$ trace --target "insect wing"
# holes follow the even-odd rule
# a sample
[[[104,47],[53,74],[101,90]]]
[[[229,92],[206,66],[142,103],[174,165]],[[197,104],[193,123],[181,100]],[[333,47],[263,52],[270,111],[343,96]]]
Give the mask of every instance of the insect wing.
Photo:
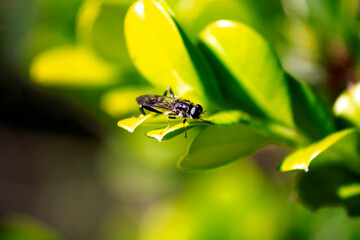
[[[149,110],[154,109],[155,111],[153,112],[160,112],[167,115],[176,115],[173,111],[173,107],[176,103],[176,99],[165,96],[153,95],[142,95],[136,99],[137,103],[144,106],[144,108]]]

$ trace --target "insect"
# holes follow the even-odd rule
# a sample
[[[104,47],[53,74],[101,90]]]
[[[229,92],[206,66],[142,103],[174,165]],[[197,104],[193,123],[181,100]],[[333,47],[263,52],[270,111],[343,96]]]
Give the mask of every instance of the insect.
[[[198,104],[194,105],[191,101],[174,97],[172,89],[169,86],[166,90],[163,95],[143,95],[136,98],[136,100],[139,105],[139,109],[142,115],[146,115],[144,109],[153,112],[166,115],[168,116],[167,121],[168,119],[168,126],[165,130],[170,127],[170,123],[169,119],[184,118],[183,123],[185,130],[185,138],[187,137],[187,133],[185,125],[187,118],[198,119],[207,123],[211,123],[200,118],[200,115],[204,113],[202,106]],[[170,97],[167,96],[169,91]]]

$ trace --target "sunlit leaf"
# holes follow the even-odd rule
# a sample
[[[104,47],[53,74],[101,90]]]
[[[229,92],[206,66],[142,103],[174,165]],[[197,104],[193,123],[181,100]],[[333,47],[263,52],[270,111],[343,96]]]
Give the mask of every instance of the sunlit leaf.
[[[359,128],[360,128],[360,84],[356,84],[340,95],[336,101],[333,110],[336,116],[340,117],[340,118],[350,122],[355,126]]]
[[[355,129],[347,129],[332,134],[325,138],[308,146],[308,147],[298,150],[286,157],[280,167],[280,170],[283,171],[302,170],[307,171],[309,170],[309,166],[313,167],[332,164],[342,162],[346,163],[353,167],[353,169],[359,171],[360,167],[359,162],[360,162],[359,147],[359,132]]]
[[[273,120],[291,127],[294,126],[294,122],[291,110],[290,94],[288,90],[285,74],[275,54],[266,41],[257,33],[249,27],[241,23],[225,20],[221,20],[210,25],[200,34],[201,42],[200,47],[210,60],[217,73],[221,90],[227,101],[234,106],[253,114]]]
[[[46,51],[37,56],[33,61],[30,68],[30,75],[33,80],[40,85],[49,86],[81,87],[94,87],[105,86],[116,83],[116,78],[118,74],[118,71],[116,67],[101,59],[90,50],[88,48],[71,46],[66,46],[62,47],[57,47]]]
[[[354,186],[360,182],[360,174],[359,133],[356,129],[345,129],[334,133],[323,139],[297,151],[285,158],[284,162],[280,166],[280,171],[305,170],[305,172],[300,174],[297,179],[297,185],[298,195],[301,201],[310,208],[315,210],[327,206],[340,205],[344,206],[350,215],[356,215],[360,214],[360,209],[356,203],[360,198],[356,192]]]
[[[253,128],[242,124],[239,124],[225,127],[215,126],[209,127],[205,129],[195,138],[190,147],[186,157],[178,162],[178,166],[181,170],[188,171],[199,171],[211,169],[227,164],[235,160],[249,156],[251,153],[270,142],[270,138]]]
[[[209,25],[201,34],[201,42],[199,46],[209,60],[215,70],[223,94],[228,103],[233,107],[239,108],[253,115],[280,123],[291,128],[308,137],[314,139],[319,139],[331,133],[334,129],[332,120],[330,116],[330,111],[327,111],[322,103],[310,88],[304,83],[299,82],[284,72],[275,54],[267,42],[258,34],[250,28],[243,24],[231,21],[226,21],[222,20]]]
[[[160,142],[164,139],[165,140],[167,140],[179,135],[180,134],[184,132],[185,132],[184,124],[186,128],[188,130],[196,126],[201,125],[206,125],[203,123],[199,123],[201,122],[196,123],[192,123],[186,122],[185,124],[182,123],[171,126],[166,128],[154,130],[152,130],[146,133],[146,136],[153,138],[154,138]],[[189,136],[189,133],[187,133],[187,136]]]
[[[262,135],[272,137],[273,141],[288,147],[294,147],[308,144],[308,140],[291,129],[284,127],[283,126],[265,121],[260,121],[239,110],[228,110],[219,112],[208,117],[203,117],[199,120],[195,119],[188,119],[186,123],[187,128],[190,129],[195,126],[213,127],[215,126],[224,127],[224,134],[228,131],[225,127],[232,126],[242,123],[262,134]],[[149,132],[145,135],[160,140],[168,140],[183,133],[185,130],[182,124],[183,118],[171,119],[171,127],[168,128],[162,127],[167,125],[167,116],[162,114],[155,114],[156,117],[150,119],[143,123],[139,118],[139,122],[133,118],[125,119],[120,121],[121,124],[124,120],[127,129],[133,129],[127,125],[138,124],[135,126],[141,125],[152,128],[160,128]]]
[[[126,16],[125,23],[125,34],[127,46],[132,60],[137,68],[148,81],[159,89],[173,88],[175,95],[190,99],[194,102],[202,104],[206,110],[211,110],[216,109],[216,106],[221,105],[222,101],[212,70],[203,57],[191,43],[174,19],[170,11],[164,2],[149,0],[138,0],[130,8]]]
[[[154,117],[155,113],[148,113],[150,114],[140,116],[138,117],[134,117],[125,119],[118,121],[117,125],[122,128],[130,132],[132,132],[142,123],[146,120],[151,118]]]
[[[146,94],[153,93],[154,89],[149,87],[133,86],[123,87],[112,90],[106,93],[102,96],[100,104],[102,109],[107,113],[115,118],[124,115],[134,112],[138,112],[140,115],[139,107],[135,100],[138,96]]]
[[[198,125],[206,127],[207,126],[211,127],[216,125],[219,126],[229,126],[234,125],[242,121],[249,121],[248,115],[240,111],[236,110],[230,110],[228,111],[223,111],[215,114],[207,118],[202,119],[206,121],[198,120],[188,120],[185,124],[188,129]],[[175,125],[168,128],[159,129],[151,131],[146,133],[147,136],[152,137],[160,141],[164,139],[168,140],[184,132],[185,130],[182,123],[179,123]],[[151,123],[159,123],[161,122],[156,119]],[[165,123],[165,118],[162,118],[162,122]],[[171,121],[181,121],[179,119]]]

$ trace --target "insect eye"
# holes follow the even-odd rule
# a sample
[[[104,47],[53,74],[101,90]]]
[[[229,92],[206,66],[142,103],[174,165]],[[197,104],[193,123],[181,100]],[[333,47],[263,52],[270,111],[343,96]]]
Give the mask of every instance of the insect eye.
[[[199,118],[201,113],[203,112],[203,109],[201,105],[198,104],[196,105],[192,108],[190,113],[192,118]]]

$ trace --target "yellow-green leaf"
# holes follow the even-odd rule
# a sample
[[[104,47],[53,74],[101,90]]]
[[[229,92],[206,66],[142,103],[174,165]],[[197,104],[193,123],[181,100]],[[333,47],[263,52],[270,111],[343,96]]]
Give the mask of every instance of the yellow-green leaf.
[[[290,127],[295,126],[291,109],[290,95],[288,89],[285,74],[274,52],[266,41],[257,33],[249,27],[241,23],[227,20],[222,20],[209,25],[200,35],[201,42],[200,47],[206,55],[213,61],[217,61],[217,65],[221,65],[227,72],[219,77],[219,83],[225,97],[229,102],[250,113],[276,121]],[[220,77],[224,75],[224,79]]]
[[[323,165],[324,164],[329,164],[341,162],[346,162],[359,171],[360,167],[359,163],[360,157],[358,152],[359,150],[359,132],[355,129],[346,129],[341,131],[336,132],[321,140],[312,144],[305,148],[298,150],[286,157],[282,164],[280,166],[280,170],[284,171],[301,170],[308,171],[310,164],[314,167]]]
[[[125,23],[125,38],[130,55],[135,65],[142,75],[153,85],[160,89],[173,88],[175,95],[190,99],[194,102],[203,105],[204,109],[213,110],[217,105],[221,105],[222,101],[214,76],[210,67],[204,58],[192,44],[176,22],[171,14],[171,12],[164,2],[149,0],[138,0],[130,8],[126,16]]]
[[[334,127],[330,113],[309,86],[302,82],[301,83],[284,72],[280,64],[276,55],[266,41],[262,37],[249,27],[241,23],[226,20],[222,20],[209,25],[201,34],[201,40],[199,47],[208,59],[212,66],[217,77],[220,88],[226,101],[231,107],[240,109],[254,116],[291,128],[304,138],[308,138],[314,140],[320,139],[334,131]]]
[[[351,87],[339,96],[334,105],[333,112],[334,110],[335,115],[350,122],[355,126],[359,128],[360,128],[360,85],[359,83]]]
[[[188,119],[185,125],[187,129],[191,129],[192,127],[199,126],[206,126],[210,127],[215,126],[231,126],[239,123],[240,122],[247,121],[250,119],[247,114],[237,110],[230,110],[226,111],[222,111],[212,115],[213,116],[201,118],[206,121],[198,120],[194,120]],[[164,128],[150,131],[145,134],[150,137],[154,138],[160,141],[164,139],[167,140],[172,138],[184,132],[185,130],[182,123],[177,124],[172,126],[168,128]],[[160,118],[152,120],[153,123],[160,123],[161,120],[165,124],[165,118]],[[182,119],[177,119],[176,122],[182,121]],[[173,121],[175,120],[170,120]]]
[[[200,171],[212,169],[229,163],[235,160],[246,157],[253,153],[256,150],[270,142],[270,138],[254,128],[243,124],[238,124],[231,126],[224,127],[218,126],[213,126],[206,128],[195,138],[190,147],[187,156],[178,162],[178,166],[181,170],[188,171]]]
[[[118,74],[118,69],[113,65],[105,61],[94,54],[94,52],[89,49],[84,47],[68,46],[58,47],[50,49],[38,55],[32,62],[30,68],[30,75],[33,81],[41,85],[48,86],[80,87],[94,87],[105,86],[116,83],[116,78]]]
[[[103,110],[114,118],[122,116],[137,111],[140,115],[140,111],[138,110],[139,106],[136,102],[136,97],[146,94],[153,93],[154,89],[150,87],[134,86],[130,86],[126,87],[123,87],[112,90],[106,93],[102,96],[100,101],[100,105]]]
[[[154,138],[160,142],[164,139],[165,140],[171,139],[172,138],[186,131],[185,130],[183,123],[180,123],[166,128],[160,129],[152,130],[146,133],[146,136],[153,138]],[[190,138],[191,134],[190,135],[188,130],[189,130],[194,127],[200,125],[205,125],[204,123],[200,122],[190,122],[192,123],[186,122],[185,125],[187,132],[187,138]],[[184,137],[185,137],[185,133],[184,133]]]
[[[149,113],[151,114],[143,115],[138,117],[134,117],[125,119],[118,121],[117,125],[122,128],[130,132],[132,132],[142,123],[146,120],[151,118],[154,117],[155,113]]]

